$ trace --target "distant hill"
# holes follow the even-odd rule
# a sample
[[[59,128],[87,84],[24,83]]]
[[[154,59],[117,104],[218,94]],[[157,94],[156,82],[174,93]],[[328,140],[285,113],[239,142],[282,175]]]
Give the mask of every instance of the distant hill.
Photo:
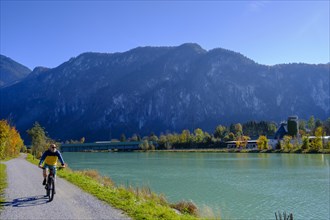
[[[16,62],[8,57],[4,56],[0,54],[0,87],[3,87],[8,86],[21,80],[26,77],[30,72],[31,74],[31,70],[25,66]]]
[[[64,140],[85,137],[87,141],[108,140],[110,136],[119,138],[120,134],[125,133],[127,137],[133,134],[147,135],[151,132],[182,131],[182,129],[194,129],[198,127],[211,133],[218,124],[241,123],[251,120],[265,120],[279,122],[294,114],[306,119],[313,115],[317,118],[324,119],[330,116],[329,95],[330,64],[313,65],[309,64],[284,64],[272,66],[261,65],[238,53],[228,50],[219,48],[207,51],[196,44],[184,44],[177,47],[139,47],[123,53],[84,53],[52,69],[36,69],[26,78],[17,84],[1,89],[2,97],[1,118],[10,118],[23,133],[37,121],[46,128],[52,138]]]

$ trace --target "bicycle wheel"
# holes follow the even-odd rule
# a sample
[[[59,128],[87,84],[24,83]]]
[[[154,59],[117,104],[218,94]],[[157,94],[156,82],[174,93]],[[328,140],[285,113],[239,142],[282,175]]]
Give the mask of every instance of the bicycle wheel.
[[[48,181],[46,185],[45,184],[46,196],[49,197],[50,193]]]
[[[54,196],[55,188],[55,182],[53,177],[50,177],[48,183],[48,192],[49,202],[53,200]]]

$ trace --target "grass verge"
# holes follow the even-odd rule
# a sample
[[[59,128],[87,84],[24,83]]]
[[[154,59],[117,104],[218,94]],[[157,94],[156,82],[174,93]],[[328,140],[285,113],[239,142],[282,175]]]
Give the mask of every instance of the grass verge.
[[[6,202],[5,201],[5,190],[7,186],[7,180],[6,165],[2,163],[0,163],[0,203]],[[0,206],[0,210],[4,207]]]
[[[156,193],[151,192],[149,188],[131,188],[133,187],[126,188],[122,186],[117,186],[112,182],[110,178],[100,176],[98,172],[94,170],[74,171],[68,168],[57,171],[57,175],[76,185],[85,191],[116,208],[123,210],[128,215],[134,219],[143,219],[147,220],[162,219],[199,219],[197,211],[197,207],[194,207],[193,203],[177,203],[181,205],[171,204],[167,202],[164,196],[155,194]],[[38,160],[34,159],[29,153],[26,159],[34,164],[38,164]],[[179,214],[174,208],[178,209],[183,206],[183,209]],[[188,212],[192,210],[193,214]]]

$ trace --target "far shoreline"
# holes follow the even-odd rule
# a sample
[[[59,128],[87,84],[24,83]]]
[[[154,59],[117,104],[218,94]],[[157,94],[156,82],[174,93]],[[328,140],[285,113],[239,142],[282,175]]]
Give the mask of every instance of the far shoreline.
[[[258,153],[281,154],[330,154],[330,149],[323,150],[322,152],[316,151],[305,152],[303,151],[293,151],[273,150],[255,150],[241,149],[243,150],[237,149],[218,149],[207,148],[203,149],[171,149],[144,151],[142,152],[204,152],[209,153],[207,152],[213,153],[211,152],[218,153]]]
[[[166,149],[144,150],[125,151],[119,150],[94,150],[78,151],[74,151],[77,152],[88,153],[109,152],[139,152],[143,153],[154,152],[162,152],[183,153],[234,153],[251,153],[258,154],[256,153],[267,154],[330,154],[330,149],[323,149],[322,152],[309,150],[311,151],[303,151],[300,149],[295,150],[291,151],[275,150],[266,150],[244,149],[231,149],[221,148],[217,149],[211,148],[196,149],[192,148],[190,149]],[[67,152],[65,151],[61,153],[74,153],[72,152]]]

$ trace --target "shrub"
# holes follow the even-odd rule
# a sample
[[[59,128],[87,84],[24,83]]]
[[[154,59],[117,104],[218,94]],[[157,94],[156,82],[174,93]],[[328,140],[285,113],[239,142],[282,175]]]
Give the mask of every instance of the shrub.
[[[196,216],[198,216],[198,209],[196,205],[192,202],[184,201],[182,201],[175,204],[172,204],[171,207],[175,209],[180,211],[181,213],[190,214]]]
[[[79,171],[80,173],[89,177],[99,182],[104,186],[113,186],[115,185],[113,181],[112,182],[111,178],[105,176],[101,176],[97,170],[86,170],[82,171]]]

